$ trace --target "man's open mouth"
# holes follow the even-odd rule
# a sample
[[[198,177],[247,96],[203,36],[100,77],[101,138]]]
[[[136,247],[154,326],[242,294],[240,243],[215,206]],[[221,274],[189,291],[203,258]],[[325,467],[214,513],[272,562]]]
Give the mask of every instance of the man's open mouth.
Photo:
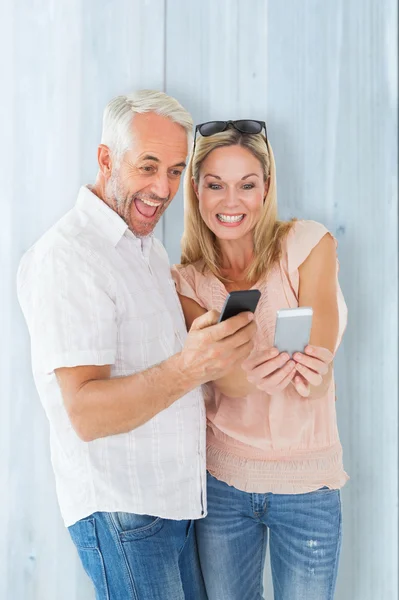
[[[154,217],[158,209],[163,203],[161,202],[157,202],[147,199],[145,200],[138,197],[134,197],[134,203],[137,210],[140,214],[148,218]]]

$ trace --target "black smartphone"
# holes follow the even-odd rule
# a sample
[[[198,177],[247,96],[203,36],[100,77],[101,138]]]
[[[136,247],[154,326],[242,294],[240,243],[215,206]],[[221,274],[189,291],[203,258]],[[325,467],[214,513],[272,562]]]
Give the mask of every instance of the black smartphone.
[[[256,289],[249,290],[232,291],[227,297],[222,309],[218,322],[220,322],[237,315],[242,312],[249,311],[254,313],[260,298],[261,292]]]

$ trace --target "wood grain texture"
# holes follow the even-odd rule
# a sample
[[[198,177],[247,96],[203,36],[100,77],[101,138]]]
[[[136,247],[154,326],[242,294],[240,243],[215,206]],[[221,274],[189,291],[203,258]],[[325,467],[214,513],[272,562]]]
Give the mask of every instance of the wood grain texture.
[[[180,100],[192,112],[194,121],[251,117],[265,120],[276,157],[280,213],[283,218],[293,216],[315,219],[327,225],[339,241],[340,279],[350,312],[349,325],[336,362],[338,396],[337,409],[346,468],[352,479],[343,491],[344,535],[337,600],[395,600],[398,594],[398,378],[397,305],[398,301],[397,132],[397,8],[394,0],[331,0],[275,1],[256,0],[121,0],[117,3],[106,0],[2,0],[0,27],[0,56],[3,81],[0,116],[2,176],[0,254],[2,289],[0,297],[0,378],[2,405],[0,424],[0,471],[3,483],[0,499],[0,600],[90,600],[95,597],[60,518],[49,454],[49,429],[33,385],[26,328],[16,300],[15,275],[21,254],[53,223],[73,205],[80,184],[94,180],[96,172],[96,147],[100,139],[102,108],[112,96],[138,88],[163,89]],[[183,221],[181,190],[158,228],[173,262],[178,262]],[[271,598],[269,570],[265,575],[267,598]]]

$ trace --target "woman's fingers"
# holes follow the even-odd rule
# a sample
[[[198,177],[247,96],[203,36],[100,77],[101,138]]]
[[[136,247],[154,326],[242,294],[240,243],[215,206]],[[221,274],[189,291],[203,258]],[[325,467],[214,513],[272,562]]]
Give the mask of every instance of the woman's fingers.
[[[330,364],[333,360],[334,356],[332,352],[326,348],[315,346],[307,345],[304,351],[304,355],[305,354],[320,360],[326,364]]]
[[[301,364],[296,364],[296,368],[299,373],[304,379],[306,381],[311,385],[315,386],[319,386],[322,383],[323,379],[321,374],[316,372]]]
[[[308,368],[321,375],[327,374],[329,367],[329,365],[322,361],[316,358],[311,357],[301,353],[296,353],[292,356],[296,362]]]
[[[263,362],[258,366],[251,369],[248,374],[248,380],[255,383],[267,377],[273,373],[280,370],[286,365],[288,365],[289,355],[284,353],[275,358]],[[289,361],[294,364],[294,361]]]
[[[305,398],[307,398],[310,394],[310,388],[309,383],[305,382],[305,381],[302,376],[297,374],[294,378],[293,381],[294,386],[299,395],[300,395]]]
[[[261,379],[257,387],[265,391],[272,390],[277,390],[284,380],[288,377],[293,377],[295,372],[295,361],[290,361],[282,368],[280,368],[270,375],[265,377]]]
[[[279,356],[279,352],[276,348],[268,348],[264,350],[258,351],[247,359],[241,366],[246,370],[251,371],[257,367]],[[289,358],[288,354],[286,360],[288,360]]]

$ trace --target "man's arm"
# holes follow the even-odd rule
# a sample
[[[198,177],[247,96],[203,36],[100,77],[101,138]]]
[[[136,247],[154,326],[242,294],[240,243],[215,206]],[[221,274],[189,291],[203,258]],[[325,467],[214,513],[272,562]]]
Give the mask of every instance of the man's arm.
[[[110,365],[100,366],[82,366],[56,369],[56,374],[67,411],[75,430],[81,439],[88,441],[114,434],[125,433],[142,425],[201,383],[191,378],[180,368],[179,355],[175,356],[141,373],[119,378],[110,378],[111,369]]]
[[[217,324],[218,312],[211,311],[194,320],[182,352],[147,370],[130,376],[118,378],[110,378],[110,366],[82,366],[56,369],[56,374],[68,414],[75,430],[82,440],[91,441],[98,438],[127,432],[144,424],[157,414],[168,407],[195,387],[224,375],[237,362],[242,362],[248,355],[252,348],[252,340],[255,330],[251,313],[243,313],[223,323]]]

